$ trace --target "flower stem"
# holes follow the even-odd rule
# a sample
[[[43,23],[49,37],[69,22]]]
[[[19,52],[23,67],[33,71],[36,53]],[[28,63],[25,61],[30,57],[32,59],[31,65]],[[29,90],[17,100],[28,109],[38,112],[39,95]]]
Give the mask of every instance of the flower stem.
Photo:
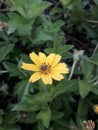
[[[74,61],[72,66],[70,74],[68,80],[71,80],[75,67],[77,62],[75,61]]]

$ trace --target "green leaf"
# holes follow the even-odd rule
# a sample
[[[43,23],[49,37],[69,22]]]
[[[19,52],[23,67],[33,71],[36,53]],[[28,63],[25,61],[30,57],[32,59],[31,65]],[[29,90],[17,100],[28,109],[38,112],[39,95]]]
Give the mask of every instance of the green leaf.
[[[41,119],[42,122],[45,127],[48,128],[49,126],[51,115],[51,111],[48,105],[47,108],[46,108],[43,110],[42,110],[37,114],[36,119],[39,119],[37,120]]]
[[[44,126],[42,122],[39,120],[38,123],[38,130],[44,130]]]
[[[51,120],[54,121],[59,119],[63,117],[64,115],[64,113],[62,112],[57,111],[53,111],[51,115]]]
[[[79,91],[82,98],[83,98],[88,95],[88,94],[91,90],[93,86],[92,84],[87,82],[88,81],[82,80],[81,80],[77,83],[79,83]]]
[[[70,2],[72,0],[60,0],[64,6],[67,6]]]
[[[32,63],[32,62],[29,56],[23,53],[22,52],[21,57],[23,61],[24,62],[28,63]]]
[[[54,47],[53,48],[55,49],[55,53],[59,54],[63,54],[63,53],[68,51],[69,50],[73,48],[73,45],[62,45],[61,41],[60,43],[60,38],[56,33],[54,36]]]
[[[9,0],[13,6],[11,6],[15,8],[19,6],[22,7],[24,7],[24,3],[26,3],[24,1],[26,0],[22,1],[24,0]]]
[[[77,114],[76,118],[77,116],[77,122],[79,119],[84,120],[85,120],[88,113],[88,106],[89,108],[87,100],[80,98],[78,105]],[[84,108],[84,106],[85,106],[85,107]]]
[[[30,112],[37,111],[41,108],[41,104],[35,103],[37,104],[29,104],[26,102],[22,102],[18,104],[11,110],[16,111],[23,111]]]
[[[0,126],[2,124],[3,120],[2,116],[0,116]]]
[[[94,64],[98,65],[98,52],[95,53],[97,54],[95,54],[90,58],[89,59],[90,62]]]
[[[26,99],[28,103],[32,104],[32,102],[33,100],[33,104],[35,102],[42,102],[40,103],[51,101],[51,96],[49,92],[44,93],[46,92],[39,92],[39,93],[33,96],[27,96],[27,99]],[[46,87],[46,86],[45,85],[45,87]]]
[[[92,14],[93,18],[95,18],[97,22],[98,17],[97,12],[98,12],[97,8],[98,10],[97,6],[93,6],[92,7]],[[97,5],[98,5],[98,0],[95,1],[97,1]],[[97,31],[97,27],[95,30]],[[95,41],[97,40],[96,38]],[[97,43],[98,43],[98,42],[97,41]]]
[[[47,41],[50,40],[50,41],[53,40],[53,37],[42,29],[41,27],[38,27],[35,33],[34,43],[35,42]]]
[[[56,51],[62,44],[60,41],[60,38],[58,34],[54,34],[54,40],[53,38],[54,42],[53,45],[54,43],[53,47]]]
[[[93,74],[94,66],[94,64],[90,63],[88,58],[85,56],[81,57],[81,58],[83,62],[82,63],[82,71],[84,75],[84,76],[88,81]]]
[[[13,29],[17,29],[19,35],[30,35],[31,34],[30,29],[31,31],[33,21],[29,21],[27,18],[27,20],[23,17],[17,13],[13,12],[15,13],[9,13],[8,15],[10,19],[8,23],[8,28],[11,29],[9,28]]]
[[[93,27],[88,24],[84,24],[84,22],[82,25],[85,30],[87,31],[87,35],[92,38],[96,39],[97,38],[97,34],[94,29]]]
[[[62,26],[66,23],[65,22],[61,20],[57,20],[56,22],[52,23],[51,27],[50,28],[50,33],[56,33],[60,31],[61,27]]]
[[[67,51],[67,52],[62,54],[62,59],[69,59],[73,58],[71,53]]]
[[[64,45],[60,46],[57,50],[56,53],[61,54],[62,54],[73,48],[73,45]]]
[[[7,125],[3,126],[2,130],[21,130],[21,128],[17,125]]]
[[[18,28],[22,27],[27,24],[28,24],[28,21],[22,17],[22,16],[17,13],[9,13],[8,15],[10,19],[9,23],[8,24],[9,27],[13,27]]]
[[[17,118],[17,113],[16,112],[12,112],[12,111],[8,113],[5,118],[3,124],[7,125],[8,123],[10,125],[15,123],[15,122]]]
[[[61,20],[57,20],[54,22],[53,23],[50,19],[46,19],[43,15],[44,19],[43,17],[43,25],[45,32],[49,33],[50,34],[57,33],[61,30],[61,26],[65,24],[65,22]]]
[[[22,0],[16,0],[18,1],[14,0],[15,1],[11,0],[10,1],[12,5],[12,8],[11,6],[10,11],[18,11],[16,12],[20,13],[20,15],[24,17],[26,20],[27,18],[27,17],[24,7],[25,9],[25,0],[24,1]]]
[[[27,11],[27,15],[29,19],[33,19],[40,15],[45,9],[51,5],[51,3],[45,1],[41,1],[39,4],[39,2],[36,4],[35,5],[32,1],[32,4],[28,6],[30,7],[28,9],[30,10]],[[41,8],[38,8],[39,7]]]
[[[22,16],[26,19],[27,19],[27,16],[24,9],[21,7],[17,7],[17,9],[16,9],[20,14]]]
[[[96,85],[97,86],[93,86],[91,91],[95,94],[98,95],[98,86]]]
[[[4,59],[13,48],[14,46],[14,44],[10,44],[8,45],[7,45],[0,47],[0,61],[4,60]]]
[[[14,94],[17,95],[18,95],[19,102],[20,101],[21,101],[23,97],[27,83],[28,83],[28,79],[23,79],[23,80],[17,83],[15,87],[15,91]]]
[[[4,62],[3,64],[5,68],[9,71],[11,77],[12,76],[19,76],[21,78],[25,78],[27,76],[23,74],[25,73],[22,73],[22,71],[19,67],[18,69],[18,65],[8,62]]]
[[[62,45],[61,41],[60,43],[60,38],[58,34],[55,34],[54,37],[54,43],[53,48],[48,48],[44,50],[47,54],[53,53],[62,54],[73,48],[73,45]]]
[[[66,81],[64,80],[62,81],[56,85],[56,86],[52,88],[51,93],[53,96],[54,97],[55,97],[61,94],[70,90],[76,83],[75,81]]]
[[[53,48],[48,48],[43,51],[48,54],[55,53],[55,49]]]
[[[98,5],[98,0],[94,0],[97,5]]]
[[[16,11],[27,20],[31,20],[35,18],[41,14],[45,9],[51,5],[51,3],[49,2],[38,0],[34,1],[36,0],[30,1],[32,0],[23,0],[25,1],[21,0],[13,0],[15,1],[11,0],[10,1],[12,4],[11,11]],[[38,8],[39,7],[41,8]]]

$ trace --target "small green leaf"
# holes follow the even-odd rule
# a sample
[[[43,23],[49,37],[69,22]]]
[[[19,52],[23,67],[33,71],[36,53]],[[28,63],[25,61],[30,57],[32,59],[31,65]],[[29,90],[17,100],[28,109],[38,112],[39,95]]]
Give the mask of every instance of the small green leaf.
[[[9,0],[15,9],[17,8],[15,7],[21,6],[19,7],[24,7],[24,3],[26,3],[22,0]]]
[[[3,46],[0,48],[0,61],[4,60],[4,59],[7,55],[13,48],[14,46],[14,44],[11,44]]]
[[[62,26],[66,23],[65,22],[61,20],[57,20],[56,22],[52,23],[51,27],[50,28],[50,33],[56,33],[60,31],[61,27]]]
[[[89,59],[90,62],[94,64],[98,65],[98,52],[95,53],[97,54],[95,54],[90,58]]]
[[[29,104],[26,102],[22,102],[18,104],[11,110],[16,111],[23,111],[30,112],[39,110],[41,108],[41,104],[37,105],[39,104],[36,104],[32,105],[34,104]],[[33,102],[33,101],[32,100],[32,102]]]
[[[30,96],[27,96],[27,102],[32,104],[32,102],[33,100],[37,102],[41,102],[41,103],[50,101],[51,100],[51,96],[49,92],[45,93],[46,92],[39,92],[39,93],[35,95],[31,98]],[[46,87],[46,86],[45,85],[45,87]]]
[[[93,86],[91,91],[95,94],[98,95],[98,89],[97,85],[95,86]]]
[[[64,6],[67,6],[71,0],[60,0]]]
[[[44,130],[44,126],[42,122],[39,120],[38,123],[38,130]]]
[[[18,96],[19,101],[21,101],[25,92],[25,89],[28,82],[28,79],[23,79],[23,80],[17,83],[15,87],[15,92],[14,90],[15,95],[19,95]]]
[[[53,37],[49,34],[47,32],[43,32],[45,31],[40,27],[38,27],[35,33],[34,43],[35,42],[47,41],[50,40],[50,41],[53,40]]]
[[[81,80],[77,83],[79,83],[79,91],[82,98],[83,98],[88,95],[88,94],[91,90],[92,88],[92,84],[87,82],[88,81],[82,80]]]
[[[94,0],[97,5],[98,5],[98,0]]]
[[[17,125],[4,125],[2,130],[21,130],[21,128]]]
[[[39,3],[35,4],[32,2],[31,6],[30,4],[28,9],[29,9],[27,12],[27,14],[29,19],[33,19],[40,15],[45,9],[51,5],[51,3],[44,1],[40,1],[42,2],[37,2]],[[39,7],[41,8],[38,8]]]
[[[27,19],[27,16],[25,12],[22,7],[17,7],[17,11],[26,19]]]
[[[60,42],[60,38],[58,34],[55,34],[54,37],[54,46],[52,47],[56,50],[55,51],[63,44]]]
[[[28,21],[23,17],[17,13],[9,13],[8,15],[10,19],[8,25],[8,27],[12,27],[19,28],[24,26],[24,25],[28,24]]]
[[[15,112],[11,112],[13,111],[9,112],[6,116],[4,120],[4,122],[3,124],[7,125],[5,124],[10,124],[10,125],[14,124],[17,118],[17,113]]]
[[[88,113],[88,104],[87,100],[80,98],[78,105],[77,114],[77,122],[80,118],[82,120],[86,119],[86,117]],[[84,108],[84,106],[85,106],[85,107]]]
[[[51,119],[52,120],[54,121],[59,119],[63,117],[64,115],[64,113],[62,112],[57,111],[53,111],[51,115],[52,116]]]
[[[0,126],[2,124],[3,120],[2,116],[0,116]]]
[[[57,50],[56,53],[61,54],[65,53],[67,51],[73,48],[73,45],[64,45],[60,46]]]
[[[48,48],[44,50],[47,54],[53,53],[62,54],[73,48],[73,45],[62,45],[62,42],[61,44],[60,39],[58,35],[56,33],[54,36],[54,43],[53,48]]]
[[[53,23],[50,19],[46,19],[43,15],[43,25],[45,32],[49,33],[50,34],[58,33],[61,29],[61,26],[65,24],[65,22],[61,20],[57,20],[54,22]]]
[[[83,62],[82,65],[82,71],[84,75],[84,76],[88,81],[93,74],[94,66],[94,64],[90,63],[88,58],[86,56],[82,56],[81,58]]]
[[[25,79],[26,75],[23,74],[20,68],[18,68],[18,65],[8,62],[4,62],[3,64],[5,68],[9,71],[11,77],[12,76],[20,76],[18,77],[23,78],[24,77]]]
[[[31,30],[32,26],[33,21],[28,21],[30,20],[26,19],[22,16],[17,13],[13,12],[15,13],[9,13],[8,15],[10,19],[8,23],[8,28],[11,29],[9,28],[13,29],[17,29],[19,35],[30,35],[31,31],[30,33],[30,28]]]
[[[56,86],[52,88],[51,95],[52,93],[53,97],[55,97],[65,92],[66,92],[72,88],[76,83],[75,81],[66,81],[64,80],[62,81],[56,85]]]
[[[96,39],[97,38],[97,34],[92,26],[91,26],[87,24],[85,24],[83,23],[82,25],[85,30],[87,31],[87,35],[92,38]]]
[[[49,107],[48,105],[48,107],[43,110],[42,110],[38,113],[36,117],[39,121],[40,118],[42,122],[45,127],[48,128],[49,126],[51,115],[51,111]]]
[[[13,0],[15,1],[11,0],[10,1],[12,4],[12,6],[10,10],[12,11],[16,11],[27,20],[31,20],[35,18],[41,14],[45,9],[51,5],[51,3],[49,2],[39,0],[35,1],[36,0],[30,1],[32,0],[27,1],[29,0],[23,0],[25,1],[21,0]],[[41,8],[38,8],[39,7]]]
[[[56,53],[54,48],[48,48],[43,51],[48,54],[55,53]]]

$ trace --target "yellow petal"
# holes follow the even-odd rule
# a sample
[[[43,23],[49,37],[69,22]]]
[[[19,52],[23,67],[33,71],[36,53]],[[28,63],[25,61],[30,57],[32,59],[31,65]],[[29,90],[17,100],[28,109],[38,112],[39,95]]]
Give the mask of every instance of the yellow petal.
[[[35,72],[37,73],[32,74],[29,80],[29,82],[35,82],[41,78],[41,73],[39,72]]]
[[[29,54],[29,55],[31,59],[35,64],[39,66],[40,64],[40,59],[38,55],[37,55],[33,52]]]
[[[39,51],[40,62],[42,63],[46,62],[46,55],[44,53],[40,52]]]
[[[38,66],[37,66],[33,64],[22,63],[22,64],[21,68],[27,70],[35,71],[39,71],[39,70]]]
[[[52,72],[65,73],[63,74],[69,73],[69,69],[68,69],[66,64],[64,63],[60,63],[56,65],[52,70]]]
[[[64,76],[58,73],[53,73],[55,74],[51,74],[52,78],[58,81],[61,81],[64,77]]]
[[[48,85],[46,84],[52,84],[52,79],[50,75],[42,75],[42,82],[43,80],[44,84]]]
[[[57,65],[57,63],[61,60],[61,56],[57,54],[57,56],[56,54],[51,65],[53,66]]]
[[[47,63],[49,63],[51,65],[55,57],[55,54],[53,53],[51,54],[47,57]]]

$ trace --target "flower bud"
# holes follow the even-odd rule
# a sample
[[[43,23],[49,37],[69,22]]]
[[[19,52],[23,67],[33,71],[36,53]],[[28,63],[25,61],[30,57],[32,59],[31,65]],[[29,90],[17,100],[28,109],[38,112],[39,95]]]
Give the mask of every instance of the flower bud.
[[[98,104],[94,105],[93,109],[96,114],[98,114]]]
[[[79,51],[75,49],[73,55],[73,59],[76,63],[77,62],[79,61],[81,56],[83,55],[84,51],[85,50],[79,50]]]

